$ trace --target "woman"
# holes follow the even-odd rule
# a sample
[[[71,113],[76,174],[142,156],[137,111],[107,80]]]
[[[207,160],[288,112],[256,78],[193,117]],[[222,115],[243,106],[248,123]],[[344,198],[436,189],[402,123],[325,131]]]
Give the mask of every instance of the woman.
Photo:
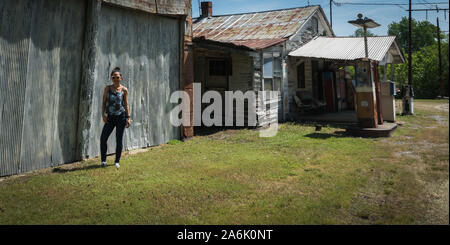
[[[116,67],[111,74],[111,78],[114,84],[106,86],[104,90],[102,108],[102,117],[105,124],[103,128],[100,141],[101,157],[101,167],[107,166],[106,165],[107,141],[114,128],[116,127],[116,150],[115,165],[119,170],[120,166],[120,161],[123,144],[122,145],[124,130],[130,126],[130,116],[128,102],[128,89],[121,85],[122,77],[119,67]],[[105,116],[105,110],[107,114]]]

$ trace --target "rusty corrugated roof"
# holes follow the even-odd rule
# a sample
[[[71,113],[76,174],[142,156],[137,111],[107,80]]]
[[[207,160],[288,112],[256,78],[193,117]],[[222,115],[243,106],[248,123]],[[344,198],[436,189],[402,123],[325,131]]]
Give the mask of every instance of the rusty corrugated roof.
[[[204,37],[208,40],[233,43],[237,45],[243,45],[255,49],[262,49],[280,43],[296,33],[313,13],[321,7],[317,5],[311,6],[288,9],[249,13],[226,15],[199,18],[194,21],[193,27],[194,37]]]
[[[191,10],[191,0],[102,0],[105,2],[112,4],[134,9],[145,11],[151,13],[173,15],[189,15]]]
[[[288,39],[286,38],[283,38],[279,39],[259,39],[245,40],[231,41],[233,44],[241,46],[245,46],[255,50],[260,49],[262,49],[275,45],[284,41]]]
[[[290,53],[289,56],[300,57],[317,58],[335,60],[357,60],[365,57],[365,52],[364,37],[317,37],[298,49]],[[395,42],[395,36],[377,36],[373,37],[367,37],[369,59],[380,61],[384,58],[390,49],[395,50],[394,54],[399,56],[400,60],[404,61],[402,54]]]

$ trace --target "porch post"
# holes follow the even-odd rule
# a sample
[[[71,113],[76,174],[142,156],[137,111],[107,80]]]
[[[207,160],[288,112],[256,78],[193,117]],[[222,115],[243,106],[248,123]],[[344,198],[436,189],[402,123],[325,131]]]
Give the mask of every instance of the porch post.
[[[391,78],[389,79],[393,82],[394,82],[395,74],[394,75],[395,71],[395,66],[392,62],[390,65],[391,74]]]
[[[289,57],[287,56],[283,59],[282,64],[282,110],[282,119],[284,123],[286,120],[287,113],[289,112],[289,92],[288,87],[289,89],[288,82],[288,73]]]
[[[189,96],[190,100],[190,115],[189,115],[190,126],[181,126],[182,134],[182,138],[189,138],[193,137],[194,133],[194,114],[193,105],[194,101],[193,94],[194,72],[194,60],[192,36],[192,18],[190,14],[186,16],[185,23],[183,42],[183,51],[182,74],[180,88],[186,92]]]

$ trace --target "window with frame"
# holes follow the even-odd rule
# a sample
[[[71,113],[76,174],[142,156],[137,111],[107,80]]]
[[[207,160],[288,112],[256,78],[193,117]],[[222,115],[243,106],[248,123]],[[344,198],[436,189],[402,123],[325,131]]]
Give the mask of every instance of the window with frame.
[[[264,74],[264,78],[272,78],[273,76],[273,58],[271,53],[264,53],[263,57],[264,61],[263,69]]]
[[[281,59],[280,53],[276,52],[272,53],[264,53],[263,56],[263,69],[264,91],[281,91],[281,78],[282,74]]]
[[[210,60],[209,61],[209,75],[212,76],[226,76],[231,75],[231,63],[229,60],[223,59],[212,59]]]

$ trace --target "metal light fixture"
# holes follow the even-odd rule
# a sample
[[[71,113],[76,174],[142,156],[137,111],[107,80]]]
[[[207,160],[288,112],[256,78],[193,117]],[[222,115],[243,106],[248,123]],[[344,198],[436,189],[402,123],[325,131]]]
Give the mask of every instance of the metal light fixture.
[[[349,23],[359,27],[374,28],[379,26],[381,25],[377,23],[371,19],[370,19],[366,17],[363,19],[362,17],[364,16],[361,14],[359,14],[357,15],[358,19],[350,21],[347,22]]]
[[[371,19],[366,17],[363,19],[362,17],[364,16],[360,13],[357,15],[358,19],[349,21],[347,22],[349,23],[358,27],[359,27],[363,28],[364,34],[365,52],[365,57],[368,58],[368,49],[367,38],[366,31],[367,33],[367,28],[372,28],[379,27],[380,25]]]

